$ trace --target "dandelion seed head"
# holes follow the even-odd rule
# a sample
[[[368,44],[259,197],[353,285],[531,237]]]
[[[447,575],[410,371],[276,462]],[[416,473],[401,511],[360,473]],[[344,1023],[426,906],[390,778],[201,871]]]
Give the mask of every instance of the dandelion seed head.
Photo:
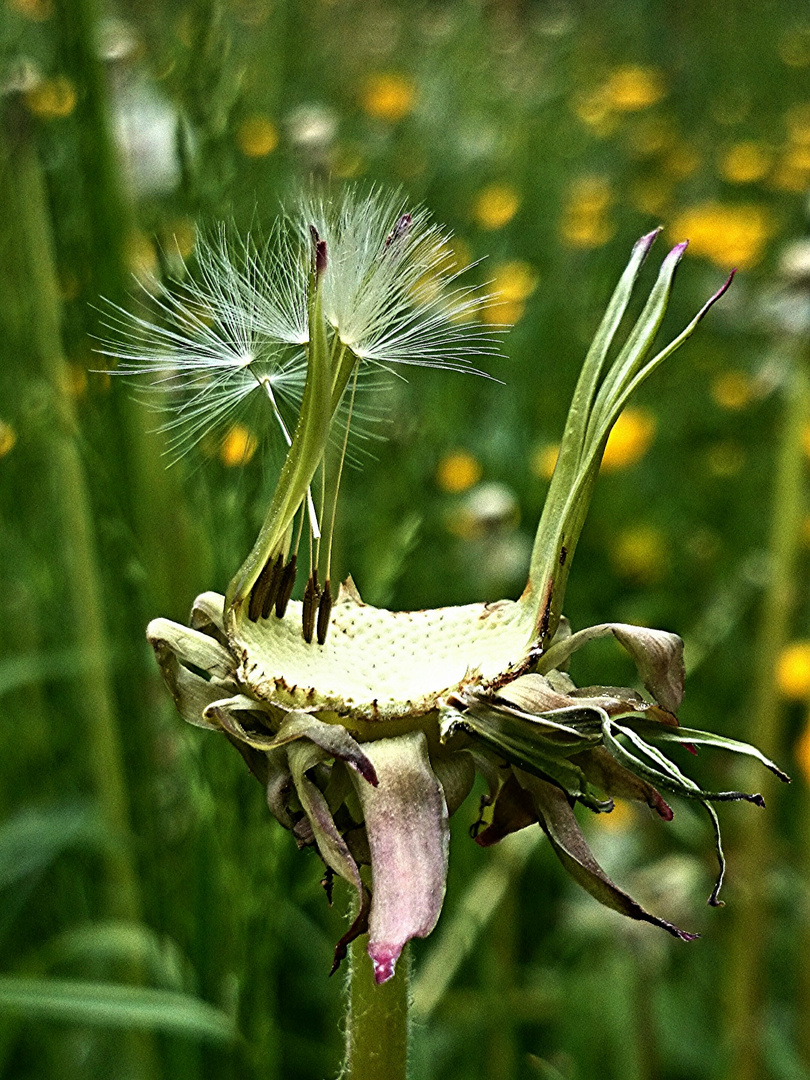
[[[242,239],[224,224],[200,236],[192,262],[183,261],[176,277],[142,286],[145,296],[131,311],[109,303],[105,312],[108,337],[99,350],[117,361],[116,373],[142,376],[141,395],[151,407],[170,413],[162,428],[168,435],[170,457],[181,457],[212,431],[223,438],[253,405],[265,409],[271,423],[257,426],[281,434],[287,444],[304,395],[309,337],[308,302],[315,236],[315,264],[326,322],[338,348],[350,350],[360,364],[358,385],[361,395],[352,421],[367,429],[380,410],[379,376],[399,364],[474,371],[476,358],[497,356],[502,328],[480,320],[480,314],[492,299],[458,279],[469,267],[459,268],[449,233],[431,220],[424,208],[407,209],[400,194],[352,189],[340,194],[307,194],[273,223],[265,239],[255,231]],[[363,393],[365,384],[373,385],[374,394]]]

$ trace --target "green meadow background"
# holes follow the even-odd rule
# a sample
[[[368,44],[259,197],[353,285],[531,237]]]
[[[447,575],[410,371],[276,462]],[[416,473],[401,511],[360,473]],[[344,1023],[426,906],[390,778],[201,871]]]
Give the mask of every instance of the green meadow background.
[[[247,419],[166,470],[165,440],[127,382],[99,371],[100,298],[150,309],[138,282],[193,269],[197,232],[222,219],[263,227],[311,180],[395,187],[452,229],[458,256],[501,302],[489,317],[514,323],[490,379],[419,370],[394,389],[385,441],[346,478],[336,557],[369,603],[418,607],[518,595],[578,366],[634,239],[663,224],[652,263],[674,242],[691,239],[663,332],[676,333],[735,266],[738,278],[692,341],[645,386],[613,436],[570,582],[566,610],[575,628],[614,619],[676,630],[686,639],[689,671],[682,721],[755,742],[794,775],[787,790],[706,750],[693,765],[708,787],[751,785],[770,805],[721,807],[729,864],[725,909],[706,908],[715,865],[708,821],[681,803],[669,826],[632,805],[585,822],[595,850],[612,875],[656,912],[703,936],[689,945],[602,909],[568,880],[536,828],[483,852],[466,835],[477,813],[477,791],[454,817],[448,897],[437,931],[414,948],[413,1075],[420,1080],[806,1080],[810,1075],[810,771],[809,458],[810,203],[810,15],[803,0],[752,3],[384,2],[261,0],[3,0],[0,12],[0,1042],[0,1076],[15,1080],[318,1080],[339,1073],[344,976],[326,977],[349,899],[338,887],[331,910],[319,885],[321,865],[270,819],[261,791],[225,739],[182,725],[159,677],[143,628],[157,614],[183,620],[197,591],[223,589],[253,542],[274,477]],[[573,674],[582,685],[633,680],[621,654],[604,642],[578,655]]]

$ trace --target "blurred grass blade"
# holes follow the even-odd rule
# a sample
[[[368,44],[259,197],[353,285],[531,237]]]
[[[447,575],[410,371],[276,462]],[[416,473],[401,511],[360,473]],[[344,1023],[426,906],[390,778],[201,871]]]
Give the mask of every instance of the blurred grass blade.
[[[31,1018],[51,1020],[74,1024],[129,1029],[145,1029],[180,1035],[190,1038],[222,1044],[234,1042],[238,1034],[233,1019],[210,1004],[190,995],[158,989],[99,982],[29,977],[0,976],[0,1010]]]
[[[87,649],[70,648],[41,653],[28,653],[9,657],[0,661],[0,697],[35,684],[72,678],[84,675],[93,669],[95,662],[93,655]]]
[[[190,963],[174,939],[158,933],[149,926],[121,921],[108,921],[83,925],[69,930],[49,942],[46,951],[46,959],[49,964],[82,963],[113,965],[128,964],[143,972],[144,978],[164,989],[179,992],[196,990],[196,979]]]
[[[57,804],[47,808],[26,808],[0,826],[0,889],[9,889],[29,877],[43,871],[67,849],[79,846],[98,845],[101,837],[98,819],[90,803],[73,802]]]

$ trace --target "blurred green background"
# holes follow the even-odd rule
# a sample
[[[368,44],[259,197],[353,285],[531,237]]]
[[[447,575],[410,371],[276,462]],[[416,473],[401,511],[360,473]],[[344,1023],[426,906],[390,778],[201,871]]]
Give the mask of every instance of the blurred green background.
[[[341,1053],[342,975],[326,978],[349,898],[338,889],[331,911],[318,885],[321,865],[270,820],[260,790],[225,740],[181,724],[142,633],[151,616],[185,617],[197,591],[224,588],[254,539],[274,478],[246,424],[167,469],[155,421],[95,351],[100,298],[149,306],[136,282],[193,267],[196,230],[222,218],[266,225],[310,178],[396,186],[452,229],[460,261],[486,259],[471,273],[502,301],[491,317],[515,323],[490,380],[419,370],[396,388],[387,442],[346,479],[336,561],[370,603],[412,608],[518,595],[578,365],[634,239],[662,223],[665,243],[691,238],[664,331],[677,332],[735,265],[738,280],[695,337],[641,392],[613,435],[569,587],[566,611],[575,628],[615,619],[681,632],[690,668],[683,722],[754,741],[795,776],[786,790],[705,752],[694,766],[713,788],[744,782],[767,795],[768,811],[735,804],[722,809],[730,866],[723,910],[706,909],[714,865],[707,822],[683,804],[669,827],[630,805],[586,822],[594,848],[611,873],[649,907],[704,937],[689,946],[602,909],[570,883],[535,830],[483,852],[468,840],[476,796],[455,815],[448,897],[438,930],[414,949],[414,1076],[420,1080],[536,1077],[570,1080],[806,1080],[810,1075],[810,736],[805,727],[810,691],[810,519],[805,492],[810,454],[809,360],[810,20],[805,0],[753,3],[386,2],[214,0],[3,0],[0,12],[0,678],[0,1075],[18,1080],[79,1078],[300,1080],[337,1075]],[[577,656],[576,681],[625,684],[633,675],[609,642]]]

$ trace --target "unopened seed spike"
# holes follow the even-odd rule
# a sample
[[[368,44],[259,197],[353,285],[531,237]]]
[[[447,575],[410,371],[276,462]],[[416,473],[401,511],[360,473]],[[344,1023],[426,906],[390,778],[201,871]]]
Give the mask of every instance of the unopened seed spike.
[[[268,588],[263,600],[262,609],[262,618],[267,618],[274,606],[283,570],[283,557],[280,553],[274,561],[272,574]]]
[[[304,639],[308,643],[312,642],[320,592],[317,577],[317,569],[314,569],[309,577],[304,594],[302,610],[302,626]]]
[[[275,608],[275,613],[278,618],[283,618],[293,590],[295,582],[297,567],[297,555],[294,553],[285,567],[279,587]]]

